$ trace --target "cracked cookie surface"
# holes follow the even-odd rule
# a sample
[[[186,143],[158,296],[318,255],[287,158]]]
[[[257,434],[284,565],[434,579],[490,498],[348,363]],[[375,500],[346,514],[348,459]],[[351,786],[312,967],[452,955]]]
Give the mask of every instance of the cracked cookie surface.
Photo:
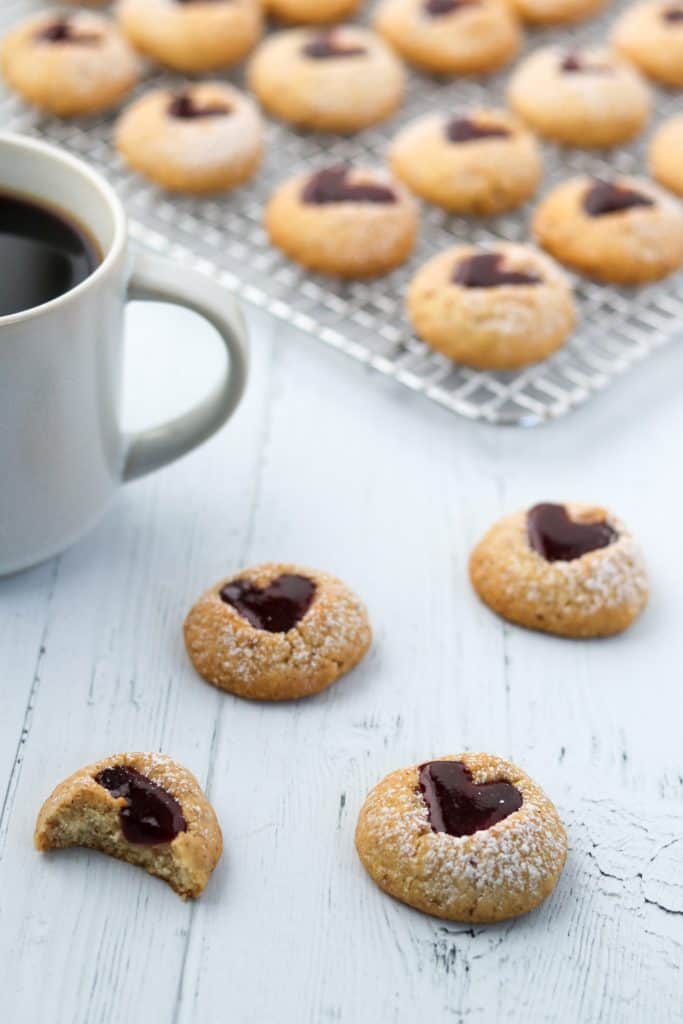
[[[180,72],[192,74],[218,70],[230,66],[243,59],[261,36],[263,16],[259,0],[213,0],[207,3],[190,3],[173,0],[121,0],[116,9],[121,28],[136,49],[154,61]]]
[[[360,662],[370,646],[371,631],[365,606],[344,582],[327,573],[288,564],[266,563],[240,572],[219,582],[205,593],[189,612],[184,625],[185,642],[190,659],[200,675],[215,686],[245,698],[270,701],[294,699],[312,695],[328,687]]]
[[[625,524],[602,508],[574,503],[563,505],[542,505],[507,516],[496,522],[475,548],[470,558],[470,576],[473,587],[482,601],[503,618],[527,628],[569,637],[592,637],[613,635],[627,629],[645,608],[649,592],[647,572],[641,550]],[[544,509],[565,511],[566,523],[577,536],[596,527],[607,532],[594,547],[551,551],[548,559],[538,548],[538,531],[530,523],[531,514]],[[558,532],[556,521],[552,528],[558,537],[563,533],[562,523]]]
[[[114,755],[82,768],[61,782],[44,803],[38,815],[34,839],[36,848],[42,852],[76,846],[91,848],[140,867],[165,881],[184,899],[198,897],[205,888],[222,852],[222,834],[216,815],[193,774],[165,754],[137,752]]]
[[[553,890],[565,864],[567,850],[566,834],[554,805],[530,777],[510,762],[491,755],[466,753],[401,769],[386,776],[369,794],[361,810],[356,831],[356,847],[362,863],[378,886],[393,897],[423,912],[445,919],[476,923],[491,923],[524,914],[539,905]],[[465,795],[467,803],[477,805],[488,787],[503,787],[517,793],[516,809],[491,825],[467,834],[456,835],[444,830],[444,823],[436,819],[422,784],[424,769],[437,765],[442,769],[450,762],[460,766],[471,792]],[[462,812],[462,802],[450,815],[449,828]]]
[[[137,83],[141,75],[142,63],[110,19],[91,11],[73,10],[65,14],[52,10],[34,15],[13,28],[3,40],[1,54],[2,72],[8,85],[35,107],[61,117],[89,115],[115,107]]]

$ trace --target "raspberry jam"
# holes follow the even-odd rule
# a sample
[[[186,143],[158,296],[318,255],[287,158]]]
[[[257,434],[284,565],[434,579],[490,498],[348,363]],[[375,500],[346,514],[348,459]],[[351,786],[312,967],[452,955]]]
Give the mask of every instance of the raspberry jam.
[[[487,288],[504,285],[538,284],[542,281],[537,275],[523,272],[505,270],[502,265],[503,261],[502,253],[479,253],[471,256],[458,263],[452,275],[452,282],[467,288]]]
[[[303,190],[301,198],[304,203],[316,205],[344,202],[362,202],[384,204],[396,202],[396,195],[393,189],[386,185],[370,182],[351,182],[349,178],[350,169],[344,165],[321,170],[311,177]]]
[[[126,805],[120,809],[120,820],[124,837],[131,843],[139,845],[156,845],[171,843],[180,832],[187,831],[187,825],[179,803],[166,790],[132,767],[121,765],[105,769],[97,775],[95,781],[109,791],[113,797],[126,799]]]
[[[529,545],[548,562],[575,560],[592,551],[607,547],[617,539],[617,532],[606,522],[576,522],[571,519],[565,507],[559,504],[543,503],[533,507],[527,514],[527,529]]]
[[[433,831],[446,833],[456,837],[469,835],[486,830],[511,815],[522,806],[523,798],[518,789],[509,782],[499,781],[476,783],[469,769],[460,761],[433,761],[419,766],[419,788],[427,806],[429,819]]]
[[[511,134],[506,128],[498,126],[479,124],[470,118],[454,118],[445,125],[445,135],[450,142],[459,143],[497,137],[507,137]]]
[[[316,592],[316,584],[306,577],[293,574],[284,574],[262,589],[242,578],[227,584],[220,592],[221,599],[232,607],[254,628],[274,633],[284,633],[296,626],[310,608]]]
[[[589,216],[595,217],[624,211],[634,207],[650,207],[654,205],[654,200],[647,196],[632,189],[609,182],[600,180],[596,180],[584,197],[583,206]]]

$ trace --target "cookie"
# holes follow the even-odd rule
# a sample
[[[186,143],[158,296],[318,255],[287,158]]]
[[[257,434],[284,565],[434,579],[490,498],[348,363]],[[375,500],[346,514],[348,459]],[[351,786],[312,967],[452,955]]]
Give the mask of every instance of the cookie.
[[[654,185],[643,179],[619,177],[609,181],[580,176],[557,186],[538,207],[533,222],[533,231],[539,243],[559,261],[595,279],[620,284],[639,284],[665,277],[683,264],[683,210],[679,202]]]
[[[16,91],[28,102],[44,111],[63,117],[93,114],[116,106],[135,85],[141,74],[140,61],[111,21],[95,12],[74,11],[69,13],[44,12],[25,21],[11,31],[3,40],[0,60],[3,74],[9,86]]]
[[[616,634],[628,628],[644,609],[649,593],[647,575],[641,550],[623,523],[601,508],[573,503],[564,505],[544,503],[503,518],[494,525],[475,548],[470,558],[470,577],[476,593],[488,607],[507,620],[528,628],[567,637],[598,637]]]
[[[328,132],[353,133],[385,119],[397,109],[403,97],[405,78],[403,67],[387,46],[369,30],[354,26],[343,26],[323,32],[306,29],[294,29],[274,34],[259,47],[248,68],[249,85],[265,108],[273,115],[301,127]]]
[[[153,753],[130,753],[111,756],[81,769],[59,784],[43,805],[38,816],[34,839],[36,848],[42,852],[76,846],[88,847],[143,868],[149,873],[164,880],[184,899],[198,897],[205,888],[222,852],[222,835],[215,813],[193,775],[166,755]]]
[[[606,0],[509,0],[513,9],[519,17],[530,24],[539,26],[563,24],[576,22],[587,18],[596,13],[604,6]]]
[[[267,207],[265,221],[270,240],[292,259],[311,270],[349,278],[365,278],[385,273],[403,263],[413,250],[418,227],[417,205],[409,192],[385,171],[339,165],[295,177],[276,190]]]
[[[683,197],[683,114],[679,114],[663,123],[651,141],[649,152],[649,162],[651,174],[665,187]]]
[[[650,90],[638,73],[627,61],[603,49],[567,51],[554,46],[538,50],[521,63],[511,78],[508,89],[508,100],[513,110],[541,135],[563,144],[584,147],[608,148],[629,140],[640,132],[648,119],[650,110]]]
[[[426,200],[451,212],[475,215],[491,215],[515,208],[531,197],[537,189],[542,171],[540,151],[534,137],[516,118],[502,110],[479,109],[455,115],[430,114],[420,118],[402,130],[391,147],[390,158],[392,169],[411,190]]]
[[[612,37],[612,44],[638,67],[644,74],[667,86],[683,87],[683,0],[657,1],[630,5],[616,24]]]
[[[493,923],[525,914],[541,904],[553,891],[565,864],[568,839],[555,807],[539,787],[526,774],[510,762],[486,753],[463,753],[392,772],[370,792],[360,812],[355,837],[358,854],[369,875],[383,891],[418,910],[443,919],[472,923]]]
[[[521,35],[517,22],[505,0],[382,0],[375,16],[375,28],[407,61],[432,73],[448,75],[486,74],[496,70],[511,60],[518,50],[521,42]]]
[[[263,128],[257,108],[249,98],[227,83],[205,82],[186,85],[179,90],[157,89],[143,96],[124,112],[116,126],[115,139],[118,152],[127,165],[167,190],[197,194],[207,194],[230,190],[250,178],[259,166],[263,151]]]
[[[121,28],[134,46],[141,52],[153,60],[180,72],[189,74],[213,71],[230,66],[242,60],[260,38],[262,30],[262,12],[259,0],[141,0],[120,0],[117,11]]]
[[[371,631],[365,607],[343,582],[326,573],[290,565],[269,563],[247,569],[218,583],[203,595],[188,614],[183,628],[189,658],[200,675],[215,686],[245,698],[272,701],[295,699],[312,695],[325,689],[358,664],[370,647]]]
[[[313,24],[337,22],[354,15],[360,5],[360,0],[265,0],[265,8],[268,13],[282,21],[301,24]]]
[[[545,358],[562,345],[572,330],[576,317],[571,287],[563,272],[543,255],[528,247],[509,243],[499,243],[481,250],[469,245],[456,246],[434,257],[418,271],[409,286],[407,298],[408,314],[418,336],[430,346],[454,360],[479,369],[511,370]]]

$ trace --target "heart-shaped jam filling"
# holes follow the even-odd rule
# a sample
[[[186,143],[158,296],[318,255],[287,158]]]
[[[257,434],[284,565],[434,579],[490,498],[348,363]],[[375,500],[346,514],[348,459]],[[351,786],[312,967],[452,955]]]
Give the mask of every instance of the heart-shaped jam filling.
[[[591,63],[582,54],[575,52],[570,52],[562,60],[560,66],[560,71],[571,73],[581,72],[602,74],[610,72],[612,70],[608,65]]]
[[[355,182],[350,181],[350,168],[342,165],[321,170],[310,178],[302,192],[302,199],[304,203],[316,205],[350,202],[364,202],[378,204],[396,203],[396,194],[391,187],[367,181]]]
[[[312,59],[319,60],[338,58],[348,58],[363,55],[367,52],[365,47],[355,44],[344,44],[332,30],[317,35],[303,46],[302,52],[305,56]]]
[[[98,43],[100,39],[99,32],[80,30],[67,18],[61,18],[53,21],[39,31],[35,38],[41,41],[52,43],[63,43],[85,45]]]
[[[683,6],[673,6],[666,9],[663,13],[664,20],[670,23],[683,23]]]
[[[486,830],[515,812],[522,806],[523,798],[518,789],[507,781],[497,781],[482,783],[475,782],[469,769],[460,761],[433,761],[419,766],[419,788],[427,806],[429,821],[433,831],[446,833],[456,837],[469,835]]]
[[[426,14],[431,17],[439,17],[453,12],[465,7],[478,5],[481,0],[424,0],[423,9]]]
[[[129,842],[140,845],[158,845],[172,842],[180,832],[187,832],[187,824],[179,804],[166,790],[132,767],[120,765],[105,769],[97,775],[95,780],[115,798],[125,797],[126,804],[119,812],[121,826],[124,836]]]
[[[231,113],[231,107],[226,103],[217,101],[201,104],[196,102],[189,92],[181,92],[174,97],[168,107],[167,112],[170,117],[181,119],[197,119],[211,117],[225,116]]]
[[[289,631],[304,617],[311,605],[316,592],[316,584],[309,578],[294,574],[284,574],[262,589],[242,578],[225,585],[220,592],[221,599],[232,607],[255,628],[273,633],[284,633]]]
[[[507,285],[520,285],[537,284],[541,282],[541,278],[536,275],[519,271],[506,270],[503,266],[503,255],[499,253],[478,253],[467,258],[458,263],[452,275],[452,282],[466,288],[486,288]]]
[[[621,212],[634,207],[650,207],[654,205],[654,200],[638,191],[606,181],[597,179],[584,196],[583,205],[589,216],[594,217]]]
[[[605,521],[587,522],[576,522],[570,518],[565,506],[551,503],[542,503],[533,507],[527,514],[527,528],[528,540],[531,548],[549,562],[574,560],[588,553],[608,546],[618,539],[618,533]]]
[[[446,137],[451,143],[461,143],[483,139],[492,138],[508,137],[510,133],[506,128],[499,126],[482,124],[468,118],[454,118],[447,123],[444,129]]]

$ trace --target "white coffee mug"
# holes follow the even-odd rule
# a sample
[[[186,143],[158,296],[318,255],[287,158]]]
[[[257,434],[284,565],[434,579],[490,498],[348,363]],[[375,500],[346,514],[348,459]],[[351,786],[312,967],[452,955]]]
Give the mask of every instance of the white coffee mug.
[[[217,431],[237,407],[245,385],[248,363],[245,324],[232,297],[210,278],[143,252],[129,250],[126,216],[118,198],[106,181],[81,161],[50,145],[20,136],[0,133],[0,189],[45,202],[65,212],[89,231],[98,244],[103,259],[90,276],[68,292],[38,307],[0,317],[0,575],[20,570],[52,556],[76,540],[98,520],[122,482],[129,481],[177,459]],[[197,311],[217,328],[229,354],[229,366],[212,393],[193,410],[165,424],[137,435],[124,434],[120,424],[124,308],[127,301],[140,299],[174,303]]]

